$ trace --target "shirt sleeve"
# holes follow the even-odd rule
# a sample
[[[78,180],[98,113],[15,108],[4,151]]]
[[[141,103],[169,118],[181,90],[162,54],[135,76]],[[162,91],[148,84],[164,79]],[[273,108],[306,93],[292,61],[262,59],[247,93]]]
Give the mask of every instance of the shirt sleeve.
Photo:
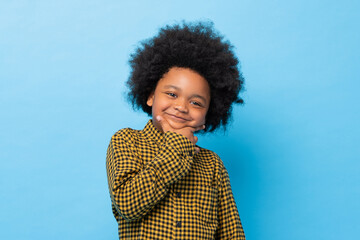
[[[220,196],[218,204],[218,228],[216,232],[216,236],[215,239],[222,239],[220,240],[230,239],[245,240],[245,237],[239,215],[233,195],[227,170],[223,166],[222,170],[219,196]]]
[[[172,132],[164,133],[165,141],[154,158],[150,160],[148,164],[143,165],[141,159],[137,156],[137,152],[134,143],[134,139],[128,136],[129,134],[123,132],[122,134],[115,134],[111,140],[107,152],[107,159],[106,163],[110,195],[113,205],[121,217],[130,221],[139,219],[146,215],[166,194],[170,185],[179,180],[186,175],[191,166],[195,149],[193,144],[185,137],[179,134]]]

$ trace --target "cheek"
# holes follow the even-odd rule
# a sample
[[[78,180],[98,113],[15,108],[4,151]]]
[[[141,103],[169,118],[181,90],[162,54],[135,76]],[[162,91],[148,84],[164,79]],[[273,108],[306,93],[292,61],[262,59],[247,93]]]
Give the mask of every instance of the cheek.
[[[157,98],[152,107],[152,111],[158,113],[158,114],[162,111],[166,110],[170,105],[167,100],[160,97],[158,98]]]
[[[193,117],[195,118],[197,123],[201,125],[201,124],[205,124],[206,116],[206,112],[199,112]]]

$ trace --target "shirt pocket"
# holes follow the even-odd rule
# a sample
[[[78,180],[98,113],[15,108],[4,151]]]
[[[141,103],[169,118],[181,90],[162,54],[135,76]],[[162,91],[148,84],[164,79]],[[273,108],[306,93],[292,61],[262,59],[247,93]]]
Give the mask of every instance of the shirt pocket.
[[[193,210],[193,214],[196,219],[202,222],[207,223],[212,223],[216,222],[217,218],[217,206],[218,192],[217,188],[211,186],[205,185],[197,185],[195,189],[196,189],[192,197]]]

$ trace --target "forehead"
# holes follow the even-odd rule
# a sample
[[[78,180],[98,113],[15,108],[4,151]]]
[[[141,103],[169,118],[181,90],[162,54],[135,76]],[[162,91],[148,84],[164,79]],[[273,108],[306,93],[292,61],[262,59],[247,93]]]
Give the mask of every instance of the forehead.
[[[210,88],[208,83],[205,78],[196,72],[190,69],[186,68],[173,67],[158,81],[157,87],[168,89],[172,88],[176,90],[185,92],[201,94],[210,97]]]

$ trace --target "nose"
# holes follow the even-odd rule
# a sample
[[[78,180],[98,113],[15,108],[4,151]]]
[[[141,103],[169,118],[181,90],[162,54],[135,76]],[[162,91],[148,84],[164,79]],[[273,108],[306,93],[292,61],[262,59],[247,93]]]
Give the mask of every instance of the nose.
[[[189,112],[188,111],[187,104],[186,106],[186,101],[181,99],[177,99],[177,101],[175,103],[174,108],[179,111],[185,113]]]

